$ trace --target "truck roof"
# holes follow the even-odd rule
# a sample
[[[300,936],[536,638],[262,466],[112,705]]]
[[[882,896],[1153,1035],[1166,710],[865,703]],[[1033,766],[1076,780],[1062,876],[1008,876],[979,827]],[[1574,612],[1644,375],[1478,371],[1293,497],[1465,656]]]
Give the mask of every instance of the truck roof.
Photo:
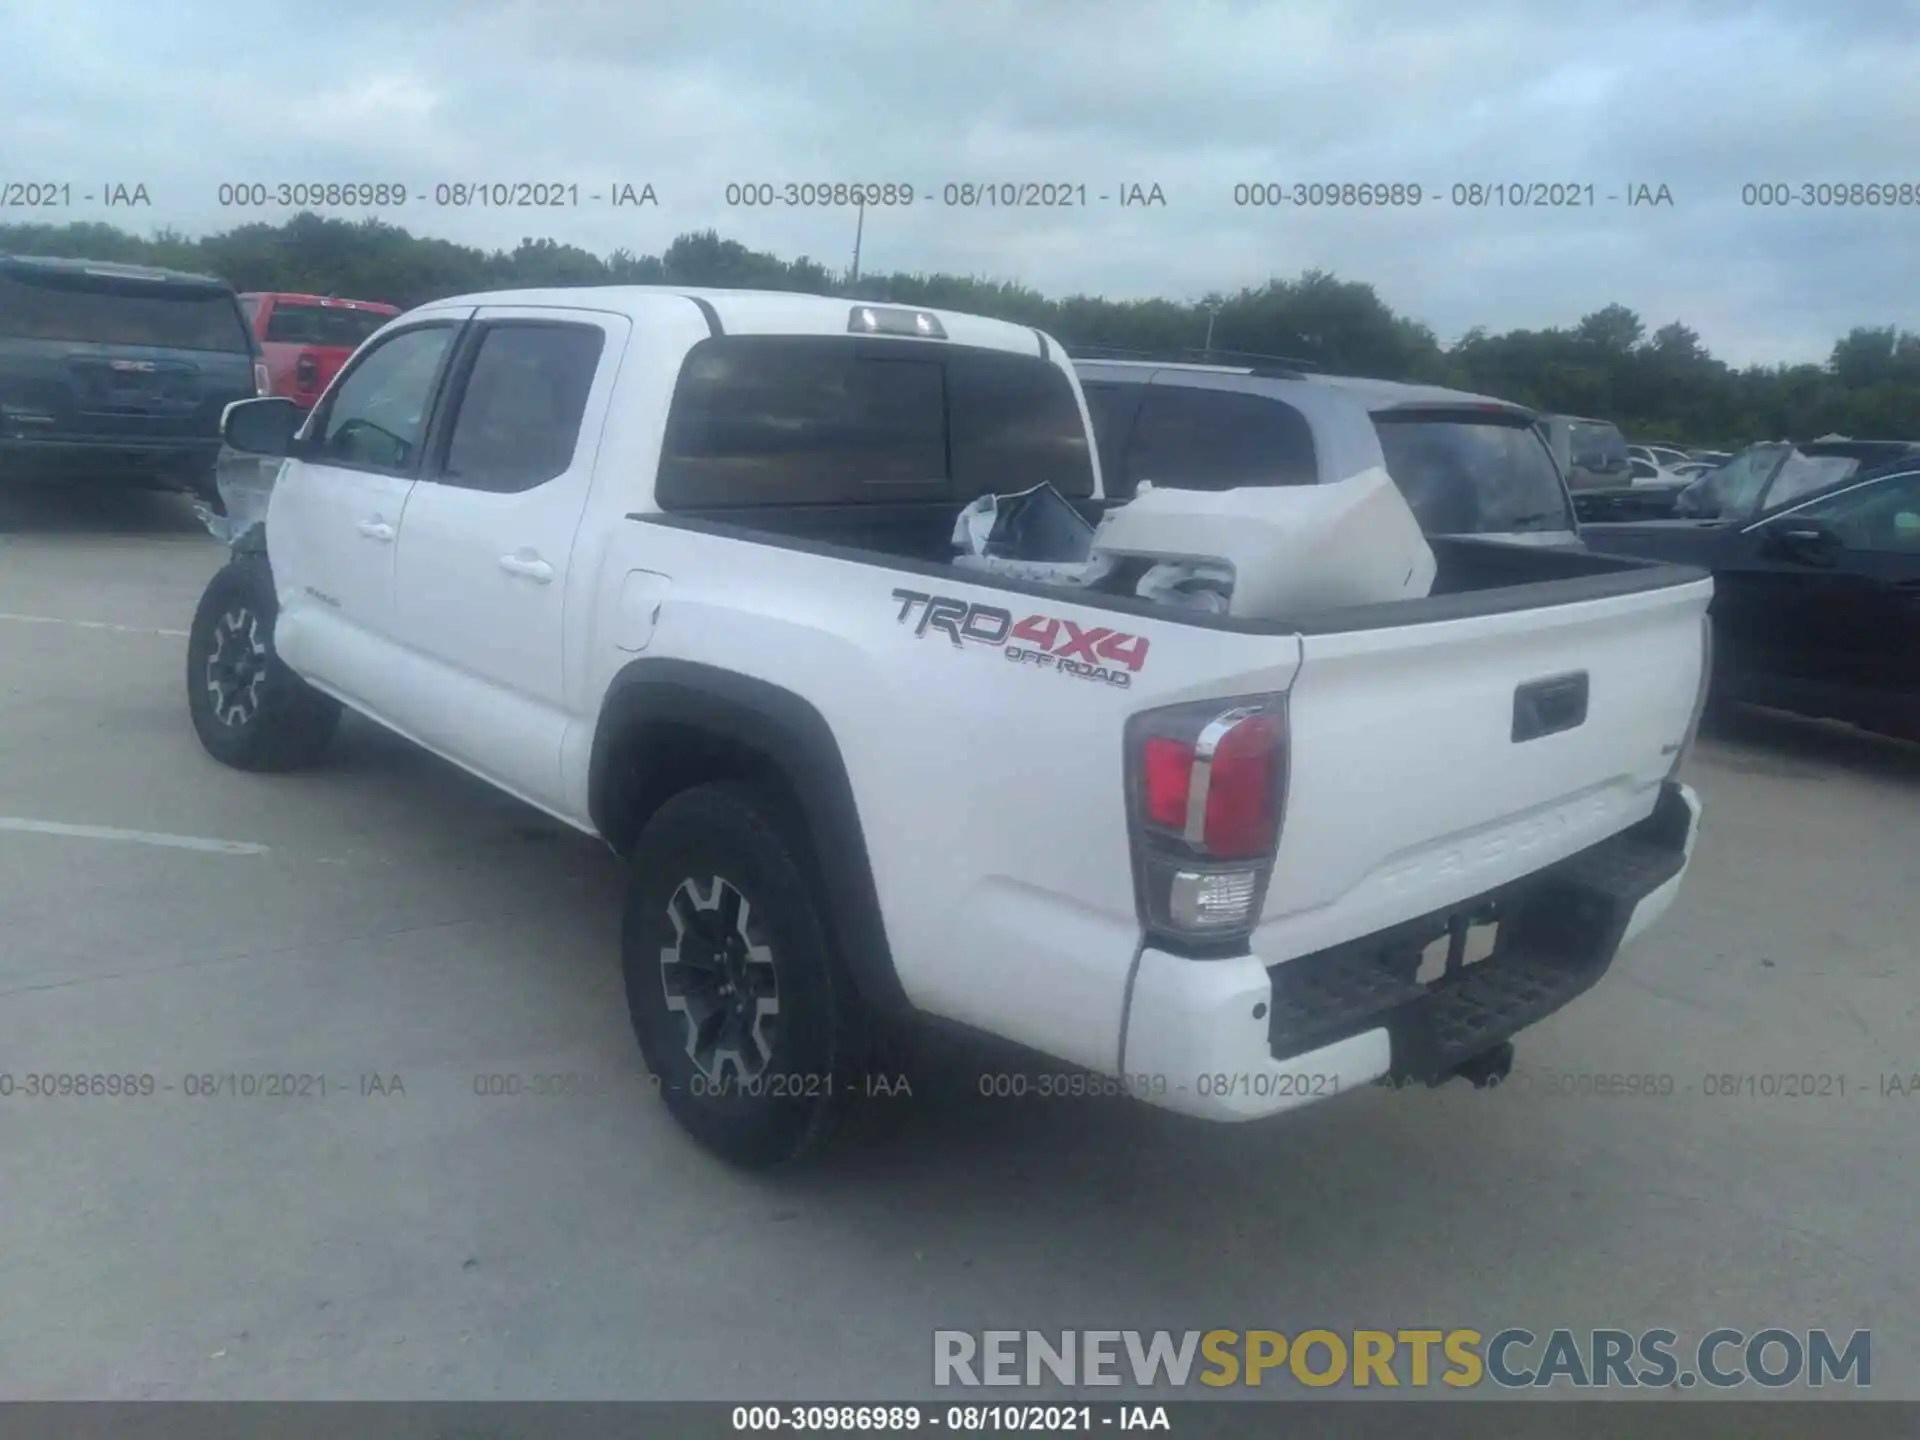
[[[1123,360],[1088,358],[1073,362],[1083,377],[1118,379],[1116,375],[1101,375],[1102,370],[1122,372],[1169,371],[1248,377],[1270,382],[1277,387],[1301,386],[1334,388],[1352,396],[1370,409],[1435,406],[1462,406],[1485,407],[1518,414],[1534,415],[1528,407],[1500,398],[1438,386],[1364,377],[1302,372],[1285,375],[1263,374],[1251,366],[1218,363]]]
[[[1504,411],[1535,414],[1528,406],[1497,397],[1433,385],[1344,376],[1311,376],[1310,380],[1347,390],[1376,408],[1390,408],[1399,406],[1454,405],[1495,408]]]
[[[726,334],[846,335],[851,311],[861,307],[918,312],[937,318],[951,342],[1024,354],[1065,355],[1058,344],[1031,327],[923,305],[786,291],[659,285],[563,287],[478,292],[432,301],[409,313],[420,314],[444,308],[488,306],[513,306],[597,309],[636,318],[640,310],[662,297],[679,297],[708,304]]]
[[[109,278],[228,290],[232,289],[227,282],[215,276],[150,266],[76,258],[0,253],[0,268],[58,274],[85,274]]]
[[[399,307],[386,302],[362,300],[303,292],[275,291],[249,291],[240,293],[243,299],[268,299],[329,307],[368,310],[394,314],[402,313]]]

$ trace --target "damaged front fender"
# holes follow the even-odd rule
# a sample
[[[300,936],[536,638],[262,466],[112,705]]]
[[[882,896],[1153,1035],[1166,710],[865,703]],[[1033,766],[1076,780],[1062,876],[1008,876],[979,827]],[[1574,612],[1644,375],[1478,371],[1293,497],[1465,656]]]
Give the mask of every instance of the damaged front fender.
[[[223,446],[216,463],[215,484],[223,513],[217,513],[204,501],[196,501],[194,509],[212,536],[228,545],[236,555],[265,554],[265,521],[271,493],[285,461],[279,458],[250,455]]]

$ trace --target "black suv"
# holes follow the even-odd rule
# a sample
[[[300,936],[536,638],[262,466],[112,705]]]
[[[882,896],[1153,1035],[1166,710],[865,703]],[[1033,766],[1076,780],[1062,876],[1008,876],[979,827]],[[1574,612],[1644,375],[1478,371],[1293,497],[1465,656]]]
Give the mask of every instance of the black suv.
[[[0,255],[0,484],[107,484],[130,487],[185,489],[217,503],[213,477],[220,446],[220,420],[227,403],[264,393],[265,369],[232,287],[215,278],[152,268],[78,260]]]

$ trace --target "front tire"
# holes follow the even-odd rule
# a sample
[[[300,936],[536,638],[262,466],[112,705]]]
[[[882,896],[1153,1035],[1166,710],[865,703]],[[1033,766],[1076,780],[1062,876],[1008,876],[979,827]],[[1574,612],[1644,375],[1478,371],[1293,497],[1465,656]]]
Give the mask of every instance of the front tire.
[[[271,645],[278,605],[270,573],[263,559],[236,559],[214,576],[203,595],[189,633],[186,677],[190,718],[204,750],[223,764],[246,771],[287,771],[311,766],[325,754],[341,714],[338,702],[307,685],[281,661]]]
[[[817,1153],[857,1102],[871,1030],[846,974],[834,960],[816,890],[774,807],[749,786],[723,783],[695,786],[671,798],[647,821],[634,848],[623,928],[623,964],[630,1017],[643,1057],[671,1114],[701,1145],[734,1164],[763,1170]]]

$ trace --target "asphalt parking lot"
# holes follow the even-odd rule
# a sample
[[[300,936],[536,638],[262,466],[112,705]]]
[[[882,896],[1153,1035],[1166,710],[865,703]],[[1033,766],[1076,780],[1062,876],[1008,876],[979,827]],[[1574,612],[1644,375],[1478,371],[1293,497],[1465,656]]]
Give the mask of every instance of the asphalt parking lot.
[[[1212,1128],[1121,1102],[989,1099],[971,1080],[1008,1057],[940,1050],[896,1133],[824,1170],[781,1180],[739,1176],[693,1149],[648,1092],[627,1025],[614,952],[619,869],[605,850],[365,725],[350,722],[322,772],[266,779],[223,770],[200,752],[184,716],[184,630],[222,552],[177,499],[0,494],[0,1072],[155,1076],[152,1097],[0,1098],[0,1397],[929,1398],[935,1328],[1455,1327],[1871,1328],[1875,1395],[1920,1398],[1919,1093],[1887,1093],[1886,1077],[1920,1069],[1920,752],[1828,727],[1755,716],[1693,758],[1707,825],[1680,903],[1596,991],[1522,1038],[1515,1080],[1496,1091],[1364,1092],[1251,1128]],[[325,1096],[189,1095],[190,1075],[326,1076]],[[1563,1093],[1573,1075],[1670,1075],[1673,1095],[1627,1098]],[[1706,1094],[1712,1076],[1832,1076],[1807,1097]],[[577,1075],[583,1094],[485,1096],[486,1076]]]

